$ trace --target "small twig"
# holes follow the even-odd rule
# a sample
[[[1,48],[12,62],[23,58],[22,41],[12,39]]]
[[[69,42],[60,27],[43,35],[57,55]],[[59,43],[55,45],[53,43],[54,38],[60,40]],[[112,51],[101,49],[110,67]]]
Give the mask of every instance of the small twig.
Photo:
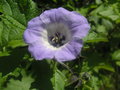
[[[62,62],[58,62],[67,69],[68,69],[70,73],[74,74],[72,70],[71,70],[69,66],[68,66]]]

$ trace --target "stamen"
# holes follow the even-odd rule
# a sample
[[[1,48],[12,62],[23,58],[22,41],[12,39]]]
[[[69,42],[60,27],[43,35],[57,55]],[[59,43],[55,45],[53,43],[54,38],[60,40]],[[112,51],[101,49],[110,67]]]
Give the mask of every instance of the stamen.
[[[64,45],[63,41],[65,40],[65,36],[58,32],[57,32],[52,36],[50,37],[50,41],[53,46],[58,47]]]

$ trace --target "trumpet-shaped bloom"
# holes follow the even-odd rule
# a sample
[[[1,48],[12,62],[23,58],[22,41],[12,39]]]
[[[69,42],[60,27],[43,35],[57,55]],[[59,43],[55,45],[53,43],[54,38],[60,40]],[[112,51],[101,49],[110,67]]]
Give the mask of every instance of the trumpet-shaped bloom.
[[[37,60],[50,59],[54,59],[60,62],[64,61],[68,61],[73,60],[79,55],[83,44],[82,38],[86,36],[90,28],[90,26],[86,18],[78,13],[73,11],[69,11],[65,9],[60,7],[60,8],[53,9],[44,11],[40,16],[34,18],[28,22],[28,25],[24,33],[24,39],[25,41],[28,45],[28,49],[32,56]]]

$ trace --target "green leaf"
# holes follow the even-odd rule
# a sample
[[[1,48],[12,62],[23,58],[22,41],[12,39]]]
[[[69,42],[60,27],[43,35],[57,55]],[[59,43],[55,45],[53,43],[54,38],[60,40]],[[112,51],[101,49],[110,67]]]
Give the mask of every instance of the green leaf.
[[[0,90],[2,90],[3,80],[2,73],[0,73]]]
[[[8,85],[7,83],[7,87],[2,90],[30,90],[31,84],[33,81],[34,83],[34,79],[30,76],[32,75],[28,75],[24,72],[26,71],[23,71],[22,76],[21,82],[20,80],[18,80],[10,79]]]
[[[2,12],[2,1],[0,1],[0,12]]]
[[[100,0],[95,0],[96,2],[96,4],[101,4],[103,2]]]
[[[5,52],[0,51],[0,57],[5,56],[9,56],[11,54],[7,51],[3,51]]]
[[[26,25],[26,22],[25,15],[21,13],[18,7],[17,3],[12,0],[3,0],[2,6],[3,10],[3,14],[6,15],[8,15],[12,17],[20,23],[24,25]]]
[[[56,70],[55,70],[53,78],[51,80],[53,85],[53,89],[56,90],[64,90],[66,78],[64,74],[60,71],[58,69]]]
[[[1,18],[0,25],[0,47],[7,46],[14,47],[14,48],[19,46],[23,46],[24,42],[23,44],[23,33],[25,29],[26,22],[25,15],[21,13],[16,2],[12,0],[2,0],[1,4],[2,2],[1,8],[3,9],[1,10],[3,14],[2,14],[0,18]],[[13,44],[14,43],[14,46],[12,46]],[[13,42],[14,40],[15,42]]]
[[[115,72],[114,68],[112,66],[108,65],[100,65],[95,67],[94,66],[94,70],[97,72],[101,69],[107,70],[113,72]]]
[[[108,33],[104,25],[97,25],[96,29],[98,29],[96,31],[102,35],[106,35],[104,36],[108,35]]]
[[[106,19],[102,19],[102,25],[104,25],[108,31],[109,30],[110,30],[114,28],[114,26],[112,22]]]
[[[112,55],[112,59],[115,60],[120,60],[120,50],[116,50]]]
[[[6,45],[10,42],[14,40],[22,40],[23,42],[23,33],[25,29],[25,26],[20,23],[13,18],[9,16],[3,16],[2,18],[2,22],[0,22],[1,23],[0,28],[1,26],[0,31],[0,38],[1,36],[0,41],[0,46]],[[16,43],[17,45],[19,44],[17,43]]]
[[[0,22],[0,45],[2,42],[2,37],[1,39],[2,36],[3,28],[3,24],[4,23]]]
[[[7,15],[12,15],[12,11],[10,6],[6,0],[2,0],[2,5],[1,5],[3,13]]]
[[[26,16],[27,20],[29,20],[34,17],[39,15],[40,13],[41,12],[37,10],[39,10],[35,2],[31,0],[29,0],[29,9],[28,7],[26,15],[27,17]]]
[[[38,8],[36,3],[32,0],[16,0],[16,1],[20,7],[21,12],[25,14],[26,20],[27,21],[28,21],[33,18],[39,15],[40,13],[39,8]]]
[[[9,26],[9,27],[13,27],[10,25],[13,25],[18,28],[23,29],[25,29],[25,26],[18,21],[14,18],[10,16],[6,15],[5,14],[2,18],[3,22]]]
[[[89,8],[80,8],[80,10],[78,9],[79,10],[75,10],[77,11],[81,14],[85,16],[86,16],[89,10]]]
[[[100,79],[99,81],[98,77],[96,77],[93,75],[92,75],[89,82],[85,84],[84,85],[82,89],[83,90],[99,90],[99,85]]]
[[[24,46],[28,45],[24,43],[23,40],[13,40],[8,43],[8,47],[17,48],[15,47]]]
[[[83,40],[88,43],[92,43],[103,42],[108,42],[108,38],[106,36],[99,34],[95,32],[92,32],[88,34]]]
[[[20,70],[21,69],[17,68],[12,72],[11,72],[4,76],[4,74],[3,76],[1,72],[0,74],[0,78],[1,76],[0,81],[0,90],[3,90],[4,86],[4,85],[6,82],[6,81],[10,75],[11,76],[18,77],[19,75]]]
[[[4,22],[1,22],[2,24],[1,23],[2,27],[0,30],[0,38],[1,36],[0,46],[7,45],[10,41],[15,40],[23,40],[23,35],[22,37],[25,27],[24,26],[12,18],[13,17],[5,16],[7,17],[3,17],[2,20]]]
[[[105,9],[104,4],[103,4],[101,5],[91,12],[90,11],[90,15],[95,15],[93,16],[97,15],[99,15],[97,14]]]
[[[93,88],[93,90],[99,90],[98,85],[98,81],[99,81],[97,77],[93,76],[92,75],[91,81],[91,85]]]
[[[120,61],[116,61],[116,65],[120,66]]]
[[[107,10],[106,10],[99,12],[100,15],[110,19],[114,21],[118,19],[119,18],[119,14],[118,16],[114,10],[113,10],[112,6],[110,7],[108,7]]]

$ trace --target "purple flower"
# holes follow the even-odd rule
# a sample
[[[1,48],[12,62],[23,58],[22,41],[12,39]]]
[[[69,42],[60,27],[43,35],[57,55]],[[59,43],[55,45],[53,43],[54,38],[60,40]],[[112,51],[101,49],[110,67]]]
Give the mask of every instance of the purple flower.
[[[50,59],[54,59],[60,62],[63,61],[67,61],[74,60],[80,52],[83,45],[83,43],[82,38],[86,36],[90,28],[90,26],[86,18],[83,16],[73,11],[69,11],[65,9],[60,7],[60,8],[48,10],[44,11],[40,16],[34,18],[28,22],[28,26],[24,33],[24,38],[25,42],[29,45],[28,49],[32,56],[37,60]]]

